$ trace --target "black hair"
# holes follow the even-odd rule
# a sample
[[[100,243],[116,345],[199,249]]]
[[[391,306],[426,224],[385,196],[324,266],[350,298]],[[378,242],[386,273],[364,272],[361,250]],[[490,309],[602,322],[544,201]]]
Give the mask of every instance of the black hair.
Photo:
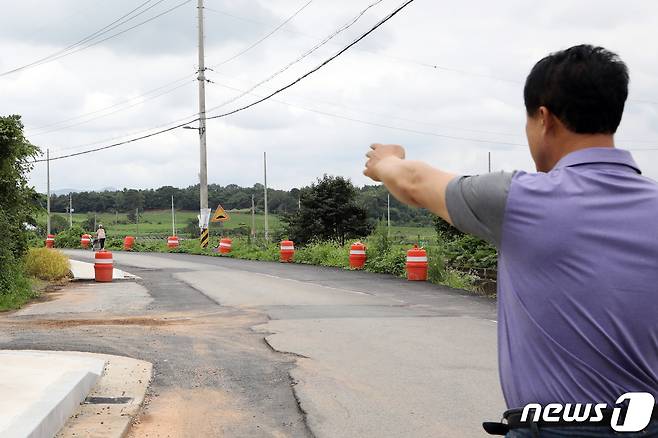
[[[584,134],[614,134],[620,124],[628,91],[629,76],[627,67],[616,54],[603,48],[589,45],[580,45],[550,54],[535,64],[527,78],[524,89],[524,98],[527,114],[532,117],[536,114],[540,106],[544,106],[552,113],[572,132]]]

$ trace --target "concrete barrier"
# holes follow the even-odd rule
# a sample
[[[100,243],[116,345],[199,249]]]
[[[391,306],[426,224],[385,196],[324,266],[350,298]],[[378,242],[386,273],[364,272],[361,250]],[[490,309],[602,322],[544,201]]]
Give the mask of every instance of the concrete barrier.
[[[100,359],[76,356],[60,352],[18,351],[1,350],[0,355],[0,393],[4,395],[0,399],[0,436],[4,438],[51,438],[55,436],[96,384],[103,373],[106,361]]]

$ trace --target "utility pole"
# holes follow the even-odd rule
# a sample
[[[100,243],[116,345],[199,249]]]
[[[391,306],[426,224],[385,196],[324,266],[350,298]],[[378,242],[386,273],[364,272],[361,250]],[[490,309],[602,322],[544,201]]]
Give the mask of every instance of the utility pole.
[[[491,173],[491,153],[489,150],[488,155],[488,172]]]
[[[391,238],[390,237],[391,228],[390,209],[390,193],[388,193],[387,196],[387,237]]]
[[[50,166],[49,153],[49,149],[47,149],[47,205],[47,235],[51,234],[51,213],[50,208],[51,210],[50,189]]]
[[[267,167],[266,152],[264,152],[264,232],[265,240],[269,243],[269,234],[268,213],[268,197],[267,174]]]
[[[94,233],[97,229],[97,215],[95,211],[94,216]]]
[[[176,236],[175,219],[174,200],[173,194],[171,197],[171,203],[172,223],[172,236]]]
[[[256,234],[255,223],[255,198],[254,194],[252,194],[251,201],[251,215],[252,221],[251,230],[251,234],[252,238],[255,238]]]
[[[201,230],[200,237],[200,243],[201,247],[206,248],[209,240],[208,225],[206,219],[209,215],[208,210],[208,190],[207,167],[206,130],[205,84],[206,83],[205,72],[204,35],[204,20],[203,16],[204,6],[203,0],[198,0],[198,59],[199,69],[198,73],[199,95],[199,127],[200,149],[200,171],[199,175],[200,181],[200,226]]]
[[[72,193],[69,193],[69,216],[70,228],[72,228],[72,214],[73,210],[72,207]]]
[[[139,208],[136,208],[136,238],[139,234]]]

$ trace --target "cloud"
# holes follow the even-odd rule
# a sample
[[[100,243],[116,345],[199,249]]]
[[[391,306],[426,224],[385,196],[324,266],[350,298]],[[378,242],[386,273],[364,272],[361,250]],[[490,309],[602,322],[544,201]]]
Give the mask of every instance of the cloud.
[[[624,3],[556,0],[547,4],[515,0],[503,4],[479,0],[446,3],[417,0],[372,35],[317,73],[275,98],[293,105],[271,101],[225,119],[210,120],[208,126],[209,182],[248,185],[262,181],[262,152],[268,151],[270,185],[279,188],[300,187],[325,173],[350,177],[358,185],[369,182],[361,174],[364,153],[373,141],[405,144],[410,156],[459,173],[486,172],[489,151],[494,169],[534,169],[526,148],[502,143],[525,144],[522,84],[532,65],[547,53],[586,41],[617,50],[631,70],[631,95],[618,137],[618,144],[638,149],[658,146],[658,63],[646,48],[658,35],[658,3],[635,0]],[[0,113],[22,113],[32,141],[56,155],[85,149],[84,145],[144,131],[198,112],[196,81],[196,6],[194,1],[135,30],[71,56],[0,79]],[[372,0],[314,1],[284,28],[247,53],[223,65],[219,65],[266,34],[304,4],[304,0],[239,1],[208,0],[206,19],[206,59],[214,71],[208,71],[207,104],[210,109],[230,100],[239,93],[224,86],[245,90],[281,69],[370,4]],[[186,186],[198,182],[199,149],[196,131],[180,130],[114,149],[51,163],[52,188],[76,188]],[[133,1],[47,2],[25,0],[4,8],[0,24],[0,71],[46,56],[102,27],[137,5]],[[399,0],[385,0],[365,14],[358,23],[302,61],[254,91],[260,97],[284,85],[314,67],[399,5]],[[114,105],[120,105],[96,115],[122,110],[69,128],[41,134],[35,128]],[[189,83],[172,92],[140,103],[133,98],[179,78],[188,78]],[[647,175],[658,179],[658,151],[639,151],[634,154]],[[37,164],[30,180],[39,190],[45,190],[45,165]],[[216,115],[258,98],[251,94],[211,112]],[[177,0],[164,0],[153,12],[177,5]],[[95,116],[90,116],[57,126],[68,126]],[[33,26],[24,26],[28,17]]]

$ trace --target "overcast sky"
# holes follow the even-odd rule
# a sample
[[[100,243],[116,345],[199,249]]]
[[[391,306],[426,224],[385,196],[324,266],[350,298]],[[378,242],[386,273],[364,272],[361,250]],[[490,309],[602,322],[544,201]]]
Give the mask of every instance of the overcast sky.
[[[472,174],[487,171],[487,154],[491,150],[493,170],[533,169],[525,143],[522,83],[533,64],[547,53],[581,43],[598,44],[617,52],[628,65],[631,73],[630,99],[617,137],[617,146],[631,149],[646,175],[658,180],[658,149],[658,137],[658,63],[653,45],[658,39],[658,2],[649,1],[554,0],[549,2],[464,0],[458,1],[417,0],[344,55],[310,77],[269,101],[230,117],[208,121],[209,183],[249,185],[262,181],[262,153],[267,150],[269,186],[286,189],[306,185],[324,173],[350,177],[357,185],[365,184],[363,155],[372,141],[405,144],[410,158],[423,159],[450,171]],[[21,114],[30,140],[55,156],[102,146],[171,125],[198,112],[196,4],[195,0],[135,29],[55,61],[0,77],[0,114]],[[284,67],[353,18],[375,0],[314,0],[279,31],[243,55],[218,66],[264,36],[309,0],[206,0],[206,65],[217,67],[208,72],[207,107],[218,107]],[[198,183],[199,148],[197,131],[182,129],[106,151],[51,162],[52,189],[155,188],[163,185],[186,186]],[[0,24],[0,73],[51,55],[92,34],[139,5],[144,0],[23,0],[19,2],[4,0]],[[291,81],[324,60],[396,8],[403,0],[383,0],[367,12],[357,23],[287,71],[252,92],[261,96]],[[152,9],[102,38],[181,4],[182,0],[151,0]],[[45,192],[46,180],[45,164],[36,164],[30,182]],[[255,100],[252,94],[210,112],[212,116]]]

